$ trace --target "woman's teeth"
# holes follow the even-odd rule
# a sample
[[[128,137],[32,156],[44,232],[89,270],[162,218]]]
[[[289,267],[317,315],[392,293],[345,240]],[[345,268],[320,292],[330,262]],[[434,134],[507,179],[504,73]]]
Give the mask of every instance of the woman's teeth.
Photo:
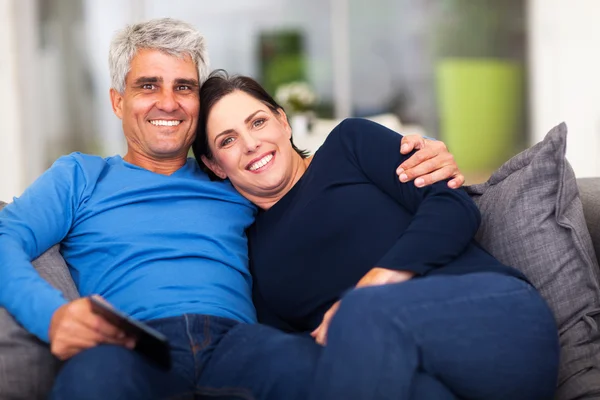
[[[267,155],[258,161],[252,164],[249,168],[250,171],[254,171],[264,166],[269,163],[272,159],[273,158],[273,154],[269,154]]]

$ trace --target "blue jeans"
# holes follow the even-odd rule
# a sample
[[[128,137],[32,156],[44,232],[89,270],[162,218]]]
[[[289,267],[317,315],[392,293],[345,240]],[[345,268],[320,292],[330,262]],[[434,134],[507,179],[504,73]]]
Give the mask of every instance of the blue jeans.
[[[459,276],[434,276],[415,279],[403,283],[352,290],[342,299],[340,307],[330,325],[327,342],[318,365],[312,399],[416,399],[435,400],[458,399],[505,400],[533,400],[552,399],[558,374],[559,348],[557,328],[551,311],[535,289],[519,279],[494,273],[479,273]]]
[[[223,318],[200,315],[183,315],[185,316],[149,321],[149,325],[166,335],[169,339],[171,347],[172,368],[168,371],[163,370],[137,353],[120,346],[102,345],[84,351],[67,361],[59,373],[50,398],[59,400],[80,399],[92,400],[179,399],[207,398],[214,399],[271,399],[275,400],[292,399],[305,400],[311,386],[316,365],[321,349],[310,337],[287,334],[266,326],[257,324],[246,324]]]

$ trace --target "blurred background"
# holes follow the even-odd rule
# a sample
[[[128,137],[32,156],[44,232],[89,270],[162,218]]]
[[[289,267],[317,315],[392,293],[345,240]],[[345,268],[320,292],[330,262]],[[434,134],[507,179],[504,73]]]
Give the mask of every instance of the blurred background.
[[[7,201],[19,194],[59,156],[75,151],[105,155],[124,154],[125,146],[119,120],[113,115],[109,101],[108,46],[114,32],[126,24],[157,17],[181,18],[195,25],[207,38],[212,67],[256,77],[283,103],[290,116],[297,144],[314,152],[338,120],[350,116],[368,117],[405,134],[418,133],[443,140],[453,152],[469,183],[481,182],[508,158],[539,140],[555,125],[566,120],[569,130],[567,156],[579,177],[600,175],[600,0],[221,0],[217,1],[177,0],[0,0],[0,116],[4,126],[0,132],[0,199]]]

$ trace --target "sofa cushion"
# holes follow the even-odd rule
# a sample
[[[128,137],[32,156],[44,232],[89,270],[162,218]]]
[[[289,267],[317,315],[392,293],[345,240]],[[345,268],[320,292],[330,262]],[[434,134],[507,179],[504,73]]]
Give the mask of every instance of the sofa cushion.
[[[0,307],[0,399],[18,400],[45,399],[52,384],[56,373],[60,365],[58,360],[51,354],[48,345],[30,334],[15,321],[4,309]],[[67,299],[74,299],[79,296],[64,260],[59,252],[59,247],[57,244],[32,262],[42,277],[62,292]],[[0,209],[4,207],[4,203],[0,202]]]
[[[538,289],[553,310],[559,329],[561,348],[561,364],[558,383],[557,399],[563,400],[585,398],[582,396],[600,395],[600,291],[598,281],[598,266],[585,220],[574,173],[565,157],[567,128],[564,123],[549,132],[543,141],[514,157],[497,170],[486,183],[471,186],[466,188],[481,210],[483,222],[476,237],[483,247],[505,264],[514,266],[523,272]]]

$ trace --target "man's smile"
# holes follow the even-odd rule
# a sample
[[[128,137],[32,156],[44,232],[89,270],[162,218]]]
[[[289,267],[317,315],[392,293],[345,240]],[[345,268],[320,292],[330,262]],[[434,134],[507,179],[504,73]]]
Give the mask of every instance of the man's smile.
[[[179,125],[182,121],[180,120],[149,120],[150,123],[155,126],[175,126]]]

